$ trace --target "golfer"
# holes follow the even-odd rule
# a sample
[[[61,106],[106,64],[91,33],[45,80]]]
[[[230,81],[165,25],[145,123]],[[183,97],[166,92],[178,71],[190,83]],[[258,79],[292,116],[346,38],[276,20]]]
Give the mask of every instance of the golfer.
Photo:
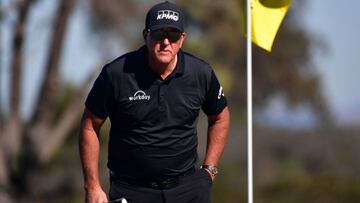
[[[105,202],[117,199],[124,198],[130,203],[209,203],[212,184],[218,171],[217,166],[221,157],[227,137],[229,125],[229,112],[223,90],[214,72],[208,63],[180,49],[187,36],[184,30],[184,14],[178,6],[168,1],[154,5],[147,13],[145,23],[145,28],[142,32],[145,44],[137,50],[124,54],[104,67],[95,82],[86,100],[84,113],[82,118],[79,145],[84,177],[85,201],[91,203]],[[108,198],[100,184],[98,172],[99,150],[100,152],[99,135],[100,129],[107,117],[111,123],[108,154],[108,166],[110,173],[110,189]],[[197,119],[201,109],[208,116],[207,148],[204,160],[198,160],[197,147],[198,143],[196,129]]]

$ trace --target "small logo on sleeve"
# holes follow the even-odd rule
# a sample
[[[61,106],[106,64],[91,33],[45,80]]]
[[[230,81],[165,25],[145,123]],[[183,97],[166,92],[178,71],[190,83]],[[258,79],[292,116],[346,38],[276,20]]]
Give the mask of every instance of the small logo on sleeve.
[[[140,91],[135,92],[134,96],[129,97],[129,101],[145,100],[150,100],[150,95],[146,95],[146,93],[145,92],[140,90]]]
[[[220,99],[223,95],[224,97],[224,92],[222,87],[221,85],[218,93],[218,97],[216,98]]]

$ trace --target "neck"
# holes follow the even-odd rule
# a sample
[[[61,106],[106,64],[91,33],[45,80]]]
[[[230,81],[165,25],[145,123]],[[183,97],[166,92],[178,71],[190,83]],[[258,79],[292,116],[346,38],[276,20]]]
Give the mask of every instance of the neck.
[[[153,59],[149,54],[148,56],[148,60],[150,68],[163,79],[164,79],[172,73],[176,66],[178,57],[177,56],[176,54],[175,58],[169,63],[162,63],[157,60]]]

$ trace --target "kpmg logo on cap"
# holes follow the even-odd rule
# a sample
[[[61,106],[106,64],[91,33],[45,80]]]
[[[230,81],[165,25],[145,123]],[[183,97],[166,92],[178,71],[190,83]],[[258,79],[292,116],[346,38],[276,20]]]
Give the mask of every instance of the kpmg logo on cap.
[[[178,21],[179,19],[179,13],[171,10],[160,10],[158,11],[157,20],[161,20],[165,19],[169,20]]]

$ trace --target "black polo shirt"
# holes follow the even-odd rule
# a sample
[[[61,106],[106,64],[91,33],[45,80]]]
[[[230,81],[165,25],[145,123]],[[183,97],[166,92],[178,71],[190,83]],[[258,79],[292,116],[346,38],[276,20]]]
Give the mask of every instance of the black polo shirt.
[[[209,64],[191,55],[180,50],[178,54],[178,61],[175,69],[164,81],[151,70],[147,63],[146,54],[147,50],[144,46],[138,50],[121,56],[105,66],[95,82],[85,102],[87,109],[100,118],[110,118],[111,124],[109,143],[108,167],[118,175],[134,178],[157,180],[176,176],[191,170],[197,162],[197,134],[196,130],[197,118],[201,109],[208,115],[217,115],[226,107],[227,103],[222,88]]]

